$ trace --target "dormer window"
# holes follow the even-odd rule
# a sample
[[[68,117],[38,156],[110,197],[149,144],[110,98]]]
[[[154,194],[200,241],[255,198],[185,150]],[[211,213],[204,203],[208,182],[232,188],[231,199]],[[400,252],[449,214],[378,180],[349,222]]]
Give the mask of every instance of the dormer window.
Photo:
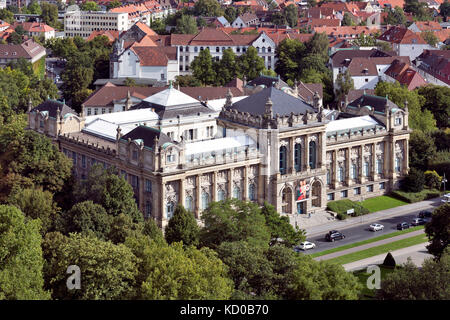
[[[133,150],[132,153],[132,160],[133,160],[137,161],[138,155],[138,154],[137,150]]]
[[[168,154],[166,158],[167,159],[167,163],[170,163],[175,161],[175,155],[173,154]]]
[[[398,126],[402,124],[402,118],[400,117],[396,117],[395,120],[395,125]]]

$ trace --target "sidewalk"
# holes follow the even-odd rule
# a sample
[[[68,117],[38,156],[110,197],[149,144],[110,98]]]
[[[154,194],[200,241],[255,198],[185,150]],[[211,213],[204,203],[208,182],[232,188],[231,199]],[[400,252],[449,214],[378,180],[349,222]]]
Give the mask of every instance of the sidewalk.
[[[374,247],[397,241],[422,234],[424,234],[424,229],[420,229],[415,231],[403,234],[393,237],[366,244],[352,248],[332,253],[314,258],[314,260],[320,261],[321,260],[326,260],[334,258],[348,254],[360,251]]]
[[[432,255],[428,253],[426,247],[429,243],[423,243],[409,247],[396,250],[391,252],[395,260],[397,265],[402,264],[406,262],[408,257],[411,257],[413,262],[416,266],[420,266],[423,264],[424,260],[433,257]],[[361,269],[365,268],[370,265],[379,264],[383,263],[387,253],[386,253],[368,258],[350,263],[343,265],[344,269],[347,271],[352,271]]]
[[[361,216],[348,218],[345,220],[337,220],[327,223],[311,227],[305,229],[308,238],[309,237],[327,233],[329,230],[338,229],[336,230],[347,228],[353,226],[365,224],[377,221],[383,219],[393,217],[418,210],[422,210],[434,208],[440,204],[440,198],[436,198],[430,200],[409,204],[397,207],[376,212]]]

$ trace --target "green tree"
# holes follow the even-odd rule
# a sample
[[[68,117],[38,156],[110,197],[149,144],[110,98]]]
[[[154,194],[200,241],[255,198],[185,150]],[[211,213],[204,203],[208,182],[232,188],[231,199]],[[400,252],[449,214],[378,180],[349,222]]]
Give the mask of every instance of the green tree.
[[[307,239],[306,238],[304,230],[296,229],[290,224],[289,220],[286,216],[282,216],[274,209],[276,208],[265,201],[261,211],[265,219],[265,223],[268,228],[270,232],[272,245],[276,243],[281,243],[290,248]]]
[[[27,13],[32,14],[42,15],[42,11],[40,6],[38,2],[37,1],[33,1],[28,5],[27,9]]]
[[[425,98],[425,102],[422,107],[422,110],[428,110],[432,112],[434,117],[436,120],[436,125],[440,128],[445,128],[450,127],[450,88],[444,86],[426,85],[428,86],[421,87],[417,90],[420,95]]]
[[[38,220],[26,220],[22,212],[14,206],[0,205],[0,300],[32,300],[49,299],[49,294],[43,288],[44,283],[43,274],[43,270],[44,260],[42,254],[41,243],[42,239],[39,232],[40,224]]]
[[[122,5],[120,1],[116,0],[115,0],[108,2],[107,9],[109,10],[119,7]]]
[[[277,60],[275,64],[275,71],[286,79],[290,79],[292,81],[299,79],[301,58],[304,56],[306,49],[305,45],[302,42],[291,39],[285,39],[277,46],[276,50],[276,54]]]
[[[289,27],[293,28],[293,27],[297,26],[298,20],[298,13],[297,8],[295,5],[291,4],[290,5],[286,7],[283,11],[283,16],[284,14],[287,24],[288,22]]]
[[[423,172],[414,168],[411,168],[407,176],[403,179],[401,183],[401,187],[404,191],[409,192],[418,192],[422,191],[425,183],[425,177]]]
[[[197,16],[218,17],[222,16],[224,15],[224,11],[216,0],[197,0],[199,1],[195,2],[194,9],[194,14]]]
[[[1,9],[0,10],[0,19],[7,22],[11,24],[14,22],[14,13],[5,8]]]
[[[444,18],[444,22],[447,22],[447,19],[450,15],[450,2],[447,0],[445,2],[441,3],[440,8],[439,6],[439,11],[440,15]]]
[[[47,24],[55,28],[59,27],[58,20],[58,6],[56,5],[45,2],[41,2],[41,6],[42,14],[41,12],[42,20]]]
[[[187,211],[182,205],[178,205],[175,211],[173,216],[170,220],[165,230],[165,237],[166,241],[170,244],[174,242],[182,241],[184,245],[189,246],[191,245],[196,246],[199,244],[199,228],[194,216],[191,212]]]
[[[53,194],[48,191],[44,191],[40,188],[35,189],[33,188],[23,189],[19,188],[15,188],[9,196],[8,203],[17,207],[28,217],[32,219],[39,219],[41,222],[41,233],[43,236],[48,232],[54,230],[56,226],[55,224],[59,217],[60,209],[53,200]]]
[[[343,267],[326,261],[315,261],[309,256],[301,255],[291,283],[291,287],[289,299],[302,300],[354,300],[358,298],[358,293],[361,287],[356,277],[345,271]]]
[[[433,31],[423,31],[421,34],[422,37],[430,46],[435,47],[436,47],[439,42],[439,40],[436,35],[435,35]]]
[[[177,33],[186,34],[194,34],[198,32],[197,25],[196,21],[194,17],[190,15],[182,15],[176,22],[176,31]]]
[[[344,26],[354,26],[356,24],[352,18],[352,16],[349,12],[345,12],[343,18],[341,25]]]
[[[215,63],[216,83],[217,85],[222,86],[226,84],[235,78],[240,76],[238,68],[237,59],[235,54],[231,48],[224,50],[222,58],[219,62]]]
[[[177,87],[177,86],[184,87],[196,87],[201,86],[201,84],[199,80],[193,76],[191,75],[178,75],[180,76],[176,76],[176,81],[175,79],[174,86]]]
[[[84,11],[100,11],[100,8],[96,2],[92,1],[85,1],[81,6],[81,10]]]
[[[336,87],[338,101],[342,101],[344,98],[349,92],[349,91],[354,89],[354,82],[350,74],[348,69],[346,69],[345,72],[342,72],[338,74],[336,81]]]
[[[444,252],[447,248],[450,241],[450,204],[444,204],[434,210],[433,212],[431,221],[425,225],[425,232],[430,242],[430,243],[427,247],[428,251],[432,254],[437,258],[440,259]]]
[[[205,48],[207,49],[201,51],[198,56],[194,58],[193,62],[191,64],[191,68],[193,71],[193,76],[199,80],[203,85],[209,85],[214,83],[216,75],[213,68],[213,64],[212,57],[210,53],[209,48]]]
[[[406,100],[408,102],[409,116],[409,124],[412,129],[420,130],[424,132],[430,132],[436,130],[436,122],[432,113],[428,110],[422,110],[422,107],[425,103],[425,99],[415,91],[408,90],[406,86],[403,86],[398,83],[391,83],[379,81],[375,89],[375,95],[384,97],[386,96],[400,108],[404,108]]]
[[[416,21],[425,21],[432,20],[432,15],[426,3],[420,2],[417,0],[406,0],[403,9],[406,12],[412,13]]]
[[[401,7],[397,6],[393,9],[386,9],[387,13],[387,15],[384,20],[385,25],[386,24],[395,25],[406,25],[407,20],[403,10]]]
[[[358,38],[353,41],[354,44],[361,47],[371,47],[376,46],[376,38],[370,35],[366,35],[365,33],[361,33],[358,37]]]
[[[235,199],[226,199],[228,200],[217,202],[213,202],[203,213],[201,218],[204,223],[204,227],[200,232],[200,244],[214,249],[223,242],[241,241],[245,241],[254,246],[263,247],[267,247],[270,240],[270,234],[268,229],[265,224],[265,219],[257,205],[251,202],[246,202]]]
[[[237,10],[236,8],[232,6],[228,6],[225,10],[224,12],[224,16],[230,24],[237,18]]]
[[[19,188],[34,187],[40,187],[51,192],[56,192],[60,190],[71,174],[72,161],[65,157],[50,140],[46,137],[33,131],[26,130],[25,132],[19,132],[19,135],[11,138],[10,142],[5,142],[7,152],[3,153],[0,157],[0,194],[8,195],[14,186]],[[0,135],[4,134],[0,130]]]
[[[106,210],[100,205],[96,204],[91,201],[84,201],[76,204],[68,211],[63,214],[62,217],[61,230],[63,234],[68,235],[71,233],[80,233],[86,235],[93,235],[101,240],[108,240],[109,234],[111,229],[111,225],[113,221],[113,217],[107,214]]]
[[[124,82],[124,86],[131,87],[135,87],[136,85],[136,81],[134,79],[130,78],[126,77],[128,78],[125,78]]]
[[[321,61],[324,66],[328,61],[329,57],[328,55],[329,43],[328,36],[324,33],[315,33],[307,43],[306,41],[306,47],[308,55],[316,55],[319,61]]]
[[[425,178],[425,185],[429,187],[430,188],[438,189],[439,190],[441,186],[442,177],[434,170],[429,170],[424,172]]]
[[[241,74],[246,74],[247,80],[251,80],[259,76],[264,69],[265,68],[264,61],[258,54],[256,50],[253,46],[249,46],[246,52],[238,58],[238,63],[239,69]]]
[[[7,42],[10,44],[20,45],[23,41],[23,36],[19,34],[19,33],[15,31],[7,38]]]
[[[274,12],[271,17],[271,20],[274,25],[278,26],[282,26],[287,24],[286,17],[280,12]]]
[[[222,262],[213,251],[207,248],[203,248],[199,250],[193,247],[184,248],[180,243],[174,243],[171,245],[159,245],[144,238],[135,238],[131,237],[127,239],[126,245],[132,249],[134,253],[141,261],[138,267],[139,272],[136,296],[141,299],[162,300],[189,300],[194,299],[198,300],[205,299],[213,300],[218,299],[228,299],[232,291],[232,285],[231,281],[227,276],[227,270]]]
[[[422,170],[426,170],[434,157],[436,153],[436,148],[435,144],[431,143],[432,138],[429,134],[418,131],[414,131],[410,134],[409,149],[410,166]]]
[[[448,286],[450,279],[449,269],[450,267],[450,256],[448,252],[443,255],[439,261],[431,259],[426,259],[422,265],[420,270],[413,264],[410,258],[401,268],[397,268],[394,272],[387,274],[384,280],[381,281],[381,288],[377,293],[377,298],[381,300],[446,300],[450,299],[450,292]]]
[[[78,202],[90,200],[100,205],[105,209],[107,213],[113,216],[117,216],[122,213],[131,217],[134,222],[139,222],[143,221],[142,213],[138,210],[131,185],[121,177],[117,175],[116,169],[112,168],[104,170],[102,166],[95,164],[91,169],[86,180],[76,186],[75,195]]]
[[[134,290],[138,259],[133,254],[129,248],[122,244],[116,245],[110,242],[101,241],[92,235],[71,234],[68,238],[59,233],[47,233],[43,243],[44,256],[46,260],[45,271],[45,281],[47,288],[52,289],[52,299],[71,300],[110,300],[127,299]],[[69,265],[77,265],[80,269],[82,290],[68,290],[66,285],[67,277],[66,270]]]

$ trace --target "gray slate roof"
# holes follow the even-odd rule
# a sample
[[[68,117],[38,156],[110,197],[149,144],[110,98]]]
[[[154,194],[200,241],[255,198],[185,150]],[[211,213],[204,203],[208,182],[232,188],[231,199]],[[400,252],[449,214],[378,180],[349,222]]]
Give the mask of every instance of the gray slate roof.
[[[382,97],[373,95],[364,94],[358,98],[347,105],[349,106],[357,108],[361,108],[365,106],[369,106],[373,108],[375,112],[385,113],[385,109],[386,103],[387,102],[388,109],[389,108],[397,108],[399,107],[386,97]]]
[[[261,91],[237,102],[232,105],[230,109],[235,109],[241,112],[247,112],[255,116],[264,114],[265,109],[265,105],[269,97],[272,101],[273,105],[272,107],[273,111],[273,115],[279,114],[280,116],[289,115],[292,113],[297,114],[313,113],[314,111],[313,107],[304,101],[274,87],[270,87],[264,89]]]
[[[174,143],[167,135],[156,129],[149,127],[141,125],[129,132],[125,135],[120,138],[123,140],[128,140],[129,137],[132,140],[137,140],[142,139],[145,147],[153,149],[155,148],[154,141],[155,137],[159,138],[158,145],[160,146],[167,142]]]
[[[78,114],[72,109],[64,103],[57,100],[49,99],[48,99],[36,107],[31,110],[31,112],[36,112],[38,109],[41,113],[43,111],[47,111],[49,115],[49,117],[56,118],[58,107],[60,110],[60,115],[64,117],[65,115],[69,113],[74,115]]]

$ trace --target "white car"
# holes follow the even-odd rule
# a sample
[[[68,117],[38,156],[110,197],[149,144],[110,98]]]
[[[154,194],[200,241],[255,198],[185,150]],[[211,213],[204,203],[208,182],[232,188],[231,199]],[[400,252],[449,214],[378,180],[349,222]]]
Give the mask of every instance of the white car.
[[[298,247],[300,250],[304,250],[313,249],[317,246],[315,244],[307,241],[301,243],[300,244]]]
[[[449,203],[450,205],[450,193],[446,194],[445,194],[441,200],[443,203]]]
[[[369,230],[373,231],[377,231],[385,229],[384,228],[384,226],[380,224],[374,223],[369,226]]]

